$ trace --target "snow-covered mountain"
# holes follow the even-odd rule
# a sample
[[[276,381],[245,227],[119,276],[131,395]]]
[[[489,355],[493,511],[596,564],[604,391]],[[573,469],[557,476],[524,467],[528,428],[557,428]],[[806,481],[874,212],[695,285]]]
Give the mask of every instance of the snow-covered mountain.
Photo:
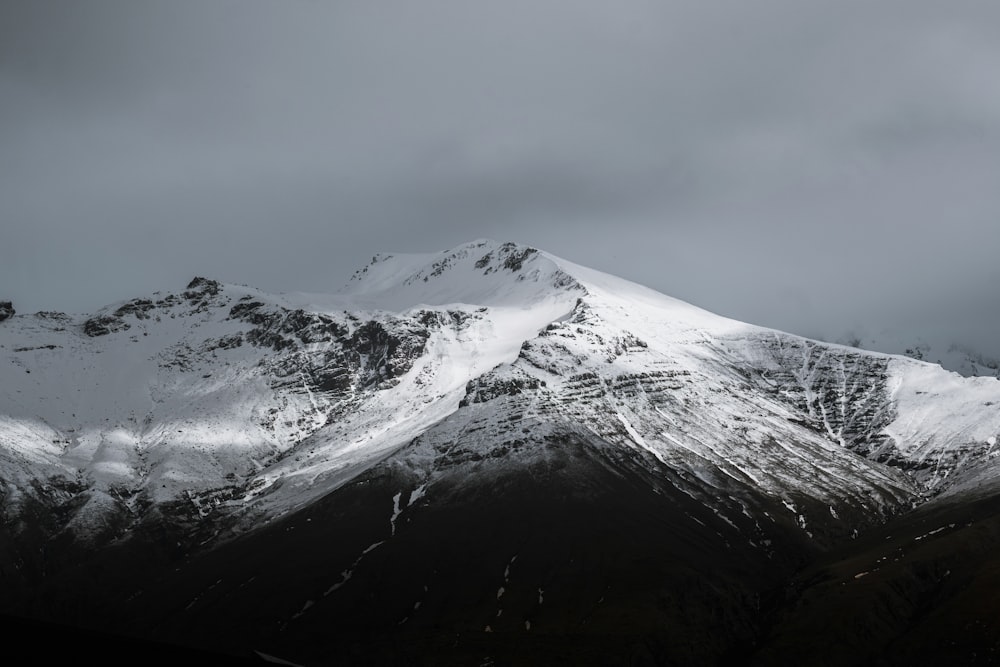
[[[1000,359],[980,351],[968,344],[919,336],[906,335],[898,331],[885,330],[876,334],[851,332],[835,338],[838,343],[873,351],[902,355],[936,364],[967,377],[991,376],[1000,378]]]
[[[153,544],[168,562],[197,560],[188,578],[159,586],[155,605],[138,599],[136,575],[91,608],[118,608],[184,637],[194,623],[221,623],[233,638],[246,631],[249,598],[271,600],[267,623],[253,627],[280,648],[315,632],[320,619],[365,618],[371,627],[457,627],[475,633],[544,631],[565,636],[595,614],[608,632],[644,592],[640,582],[587,583],[566,574],[612,547],[604,540],[590,547],[585,515],[615,536],[615,577],[632,567],[616,559],[666,552],[693,572],[713,562],[711,577],[743,567],[753,568],[752,584],[715,581],[712,594],[730,601],[774,585],[805,559],[935,499],[988,497],[999,478],[1000,381],[993,377],[965,378],[923,361],[809,340],[727,319],[629,282],[524,246],[481,240],[433,255],[376,255],[337,293],[276,295],[196,277],[182,292],[150,294],[82,317],[58,313],[14,314],[0,322],[0,489],[0,564],[16,591],[12,611],[43,589],[58,598],[83,575],[52,583],[64,554],[124,553]],[[465,586],[493,586],[489,605],[478,591],[466,600],[441,568],[466,575]],[[377,561],[364,586],[385,603],[359,613],[361,571]],[[238,576],[217,588],[201,578],[224,560]],[[473,563],[424,540],[453,540],[483,557]],[[535,578],[512,598],[511,578],[521,567]],[[635,622],[641,628],[679,615],[659,610]],[[295,575],[277,554],[298,543]],[[586,618],[570,590],[593,592]],[[547,596],[562,597],[558,613],[542,606]],[[406,562],[419,576],[396,572]],[[456,530],[479,537],[465,544]],[[670,534],[687,545],[668,547]],[[219,608],[236,615],[220,622]],[[545,541],[558,533],[566,544]]]

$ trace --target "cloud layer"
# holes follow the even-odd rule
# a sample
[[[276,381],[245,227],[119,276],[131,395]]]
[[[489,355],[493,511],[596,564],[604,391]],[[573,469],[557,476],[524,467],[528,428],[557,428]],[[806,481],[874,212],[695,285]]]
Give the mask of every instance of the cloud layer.
[[[259,2],[248,0],[74,3],[15,0],[0,7],[0,298],[13,298],[21,312],[42,309],[91,310],[106,302],[179,286],[196,272],[272,290],[332,290],[374,251],[431,251],[483,236],[515,240],[629,278],[731,317],[814,336],[835,337],[847,329],[901,329],[975,343],[1000,355],[1000,86],[1000,4],[973,1],[885,0],[712,2],[590,1]]]

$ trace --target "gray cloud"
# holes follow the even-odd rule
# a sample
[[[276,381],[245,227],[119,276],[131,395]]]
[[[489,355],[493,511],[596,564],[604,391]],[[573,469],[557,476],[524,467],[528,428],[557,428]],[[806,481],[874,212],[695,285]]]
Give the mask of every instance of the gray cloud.
[[[323,290],[338,287],[362,259],[378,250],[429,251],[485,236],[530,242],[572,260],[622,275],[729,316],[811,335],[833,336],[856,326],[930,331],[995,347],[1000,318],[996,292],[1000,223],[1000,87],[1000,6],[968,0],[942,4],[923,0],[699,2],[513,0],[509,2],[259,2],[248,0],[79,3],[15,0],[0,7],[0,290],[24,309],[88,310],[110,301],[180,284],[195,272],[275,290]]]

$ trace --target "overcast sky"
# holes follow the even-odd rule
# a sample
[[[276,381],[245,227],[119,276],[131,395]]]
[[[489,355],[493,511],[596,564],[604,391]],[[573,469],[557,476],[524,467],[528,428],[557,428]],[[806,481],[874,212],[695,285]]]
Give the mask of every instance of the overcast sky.
[[[160,289],[180,289],[195,273],[274,291],[333,291],[376,251],[435,252],[482,236],[531,244],[571,260],[632,279],[721,314],[806,335],[832,337],[857,327],[951,336],[1000,354],[1000,4],[992,0],[615,0],[450,0],[247,0],[77,1],[5,0],[0,5],[0,298],[13,299],[19,312],[53,309],[79,312]]]

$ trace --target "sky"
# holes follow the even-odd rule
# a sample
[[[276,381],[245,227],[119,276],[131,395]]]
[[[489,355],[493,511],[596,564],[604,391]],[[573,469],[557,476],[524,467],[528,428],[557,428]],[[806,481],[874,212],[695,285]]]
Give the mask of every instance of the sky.
[[[857,330],[959,341],[1000,357],[1000,4],[990,0],[615,0],[380,0],[87,0],[6,0],[0,4],[0,296],[21,311],[89,312],[114,301],[182,288],[194,274],[275,291],[334,291],[376,252],[431,252],[480,238],[516,241],[633,280],[725,316],[829,340]]]

